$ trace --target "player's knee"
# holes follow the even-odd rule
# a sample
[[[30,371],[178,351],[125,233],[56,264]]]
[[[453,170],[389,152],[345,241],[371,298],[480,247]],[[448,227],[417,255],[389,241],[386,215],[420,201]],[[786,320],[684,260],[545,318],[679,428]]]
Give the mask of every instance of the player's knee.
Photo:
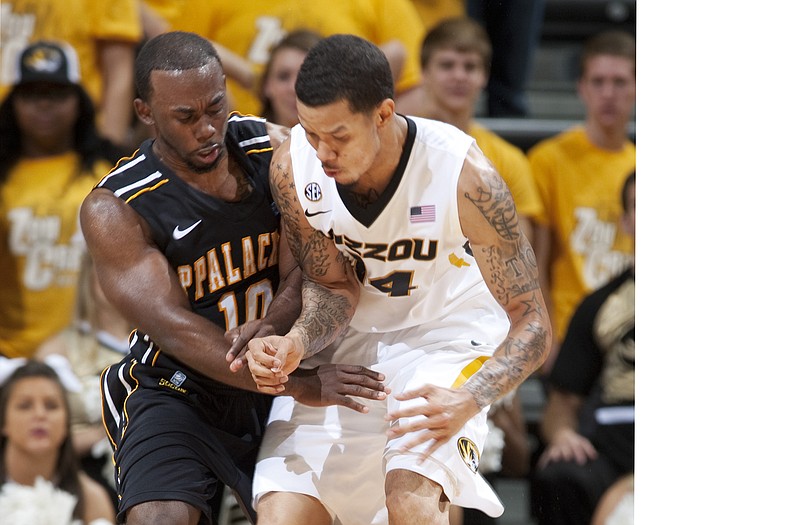
[[[258,525],[292,525],[300,523],[307,525],[331,525],[332,517],[322,503],[314,497],[299,493],[283,492],[268,492],[261,496],[257,503]]]
[[[136,505],[127,511],[126,516],[126,525],[198,525],[201,514],[201,511],[194,507],[184,502],[176,501],[151,501]]]
[[[405,523],[409,515],[409,509],[424,514],[429,521],[418,521],[420,522],[435,523],[439,517],[446,516],[449,511],[449,503],[443,492],[442,487],[437,483],[415,472],[402,469],[395,469],[387,473],[385,486],[386,492],[386,503],[390,523]]]

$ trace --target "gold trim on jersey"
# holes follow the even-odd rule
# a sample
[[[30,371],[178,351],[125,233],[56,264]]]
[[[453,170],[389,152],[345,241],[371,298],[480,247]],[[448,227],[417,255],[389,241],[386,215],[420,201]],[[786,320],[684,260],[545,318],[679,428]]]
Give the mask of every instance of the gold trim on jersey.
[[[154,190],[166,183],[170,182],[170,179],[164,179],[153,186],[146,188],[140,190],[130,197],[125,200],[126,203],[129,203],[136,198],[143,194]]]
[[[255,153],[264,153],[268,152],[273,151],[274,147],[270,147],[268,148],[253,150],[249,150],[245,152],[248,155]]]

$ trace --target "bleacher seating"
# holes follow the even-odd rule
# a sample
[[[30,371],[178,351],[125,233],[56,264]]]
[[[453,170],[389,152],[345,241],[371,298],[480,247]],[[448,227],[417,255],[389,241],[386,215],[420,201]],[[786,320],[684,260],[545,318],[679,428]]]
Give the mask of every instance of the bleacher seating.
[[[552,42],[571,42],[579,44],[592,35],[602,30],[618,29],[627,31],[635,35],[636,25],[636,0],[546,0],[544,18],[544,22],[542,26],[542,42],[546,44]]]
[[[583,107],[576,93],[579,57],[582,46],[588,38],[603,30],[615,29],[627,31],[635,35],[636,27],[636,0],[546,0],[540,43],[532,50],[533,58],[530,67],[527,89],[532,118],[504,119],[486,118],[483,109],[483,101],[479,101],[476,111],[480,123],[525,151],[542,139],[553,135],[577,124],[583,120]],[[635,121],[630,126],[630,135],[635,140]]]

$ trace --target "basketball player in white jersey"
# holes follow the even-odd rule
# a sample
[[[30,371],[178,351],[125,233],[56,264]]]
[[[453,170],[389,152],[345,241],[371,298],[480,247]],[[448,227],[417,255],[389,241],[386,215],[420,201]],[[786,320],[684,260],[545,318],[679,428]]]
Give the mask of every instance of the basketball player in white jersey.
[[[551,344],[551,328],[538,283],[535,256],[521,228],[508,187],[470,137],[448,124],[395,114],[390,67],[378,47],[353,35],[334,35],[315,46],[306,57],[296,82],[300,123],[272,159],[270,181],[290,245],[305,274],[302,313],[287,335],[251,340],[247,356],[252,376],[263,392],[280,393],[287,375],[297,368],[332,362],[361,364],[383,373],[392,395],[387,400],[368,401],[366,413],[330,408],[307,408],[285,397],[275,399],[255,475],[254,492],[260,524],[345,524],[410,523],[447,524],[449,504],[477,508],[496,518],[504,507],[478,471],[489,405],[514,389],[545,361]]]

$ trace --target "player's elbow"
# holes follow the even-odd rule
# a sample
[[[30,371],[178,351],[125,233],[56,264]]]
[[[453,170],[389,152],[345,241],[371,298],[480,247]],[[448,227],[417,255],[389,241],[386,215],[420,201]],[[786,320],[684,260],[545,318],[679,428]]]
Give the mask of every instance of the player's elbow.
[[[550,353],[552,346],[552,328],[549,319],[545,313],[544,317],[540,317],[529,321],[525,325],[528,352],[529,373],[532,373],[543,365],[546,361]]]

